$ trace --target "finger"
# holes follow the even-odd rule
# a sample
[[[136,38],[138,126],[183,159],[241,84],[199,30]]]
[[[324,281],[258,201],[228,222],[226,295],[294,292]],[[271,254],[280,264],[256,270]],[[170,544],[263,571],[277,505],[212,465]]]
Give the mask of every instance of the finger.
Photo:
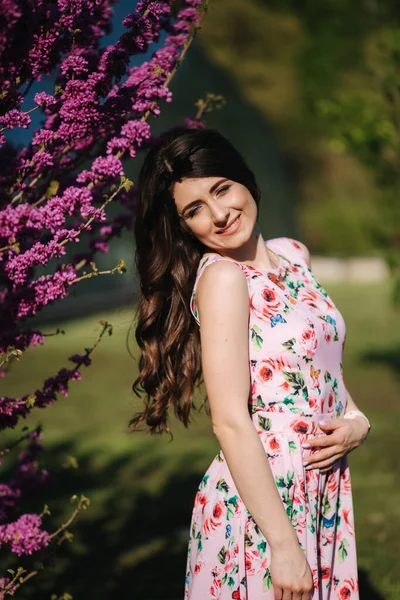
[[[302,447],[305,448],[326,447],[331,446],[335,444],[339,441],[340,434],[336,435],[335,433],[331,435],[325,435],[317,437],[310,439],[305,443],[302,444]]]
[[[311,454],[304,459],[303,464],[312,464],[326,460],[333,457],[341,452],[341,448],[337,446],[333,446],[333,447],[319,451],[315,452],[316,453]]]
[[[320,421],[318,422],[318,426],[323,430],[334,430],[339,428],[347,424],[345,419],[339,419],[341,418],[336,419],[332,418],[333,419],[328,419],[324,421]]]
[[[292,600],[302,600],[302,593],[300,592],[292,592]]]
[[[303,592],[302,597],[301,595],[301,600],[311,600],[313,592]]]
[[[319,469],[327,467],[331,467],[340,459],[342,455],[336,455],[328,460],[317,463],[311,465],[307,465],[305,468],[306,470],[313,469]]]
[[[292,592],[289,590],[283,592],[282,600],[292,600]]]
[[[274,592],[274,600],[282,600],[283,596],[283,590],[282,588],[273,586]]]

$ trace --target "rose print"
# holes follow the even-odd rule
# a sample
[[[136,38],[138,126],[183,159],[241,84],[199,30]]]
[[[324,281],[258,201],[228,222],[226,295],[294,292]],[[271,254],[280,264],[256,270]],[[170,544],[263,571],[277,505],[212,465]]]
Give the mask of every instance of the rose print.
[[[223,501],[218,501],[214,506],[212,512],[212,516],[205,518],[203,525],[202,535],[206,536],[210,535],[211,532],[216,530],[217,528],[221,526],[221,518],[223,514],[225,507]]]
[[[347,600],[353,597],[355,597],[351,594],[356,591],[358,591],[358,585],[353,577],[352,579],[347,579],[344,581],[344,585],[342,585],[339,589],[339,599],[342,600]]]
[[[282,308],[282,304],[277,295],[273,289],[268,287],[264,287],[261,292],[261,296],[265,303],[262,306],[262,312],[265,317],[269,318],[274,315],[276,315],[281,312]]]
[[[297,433],[304,434],[308,432],[309,428],[309,423],[306,421],[299,419],[300,420],[294,422],[291,424],[291,428]]]
[[[273,376],[273,372],[269,367],[265,366],[264,366],[259,370],[260,377],[263,381],[267,381],[271,380]]]
[[[194,570],[196,574],[199,573],[204,566],[204,561],[200,560],[196,563]]]
[[[202,512],[204,513],[204,509],[207,502],[207,497],[205,494],[197,493],[195,501],[195,507],[198,503],[202,508]]]
[[[316,337],[314,325],[309,321],[309,324],[307,328],[303,330],[302,334],[299,341],[301,347],[306,356],[309,358],[313,357],[315,353],[318,346],[318,341]]]
[[[280,454],[281,450],[281,444],[277,437],[268,433],[267,436],[266,440],[267,448],[267,452],[269,456],[276,456]]]
[[[309,396],[309,407],[312,409],[316,407],[318,402],[317,398],[313,397],[314,396]]]

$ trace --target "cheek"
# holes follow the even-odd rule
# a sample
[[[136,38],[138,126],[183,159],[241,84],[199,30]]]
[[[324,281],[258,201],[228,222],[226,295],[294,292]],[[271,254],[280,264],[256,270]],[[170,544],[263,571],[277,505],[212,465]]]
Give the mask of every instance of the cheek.
[[[245,188],[239,192],[235,204],[237,207],[244,211],[246,215],[253,217],[257,217],[257,206],[253,198],[248,190]]]

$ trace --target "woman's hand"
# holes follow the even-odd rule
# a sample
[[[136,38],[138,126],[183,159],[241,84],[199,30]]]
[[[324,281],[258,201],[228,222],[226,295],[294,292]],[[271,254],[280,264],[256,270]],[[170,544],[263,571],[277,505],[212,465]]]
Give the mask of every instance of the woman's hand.
[[[304,553],[298,544],[296,539],[295,541],[277,548],[271,547],[271,564],[270,569],[272,582],[274,590],[274,600],[311,600],[313,589],[313,580],[311,570],[308,564]]]
[[[368,432],[368,425],[364,417],[357,417],[345,419],[341,418],[327,420],[324,425],[320,421],[319,426],[321,430],[328,434],[324,436],[319,436],[309,440],[306,444],[302,444],[302,448],[308,448],[313,449],[318,448],[319,450],[310,454],[303,463],[307,470],[312,468],[319,469],[320,472],[325,472],[331,469],[335,462],[360,445],[366,439]]]

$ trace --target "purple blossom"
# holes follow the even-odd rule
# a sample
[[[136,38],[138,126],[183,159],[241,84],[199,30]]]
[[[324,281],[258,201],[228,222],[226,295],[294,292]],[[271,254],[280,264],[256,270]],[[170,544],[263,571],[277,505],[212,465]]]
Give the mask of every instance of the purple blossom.
[[[189,117],[184,119],[184,122],[185,126],[191,129],[202,129],[206,126],[204,122],[197,119],[189,118]]]
[[[20,110],[16,109],[12,109],[3,116],[0,116],[0,124],[4,127],[10,129],[17,127],[28,128],[31,122],[30,116]]]
[[[107,145],[107,153],[110,154],[117,150],[118,151],[122,150],[124,151],[129,150],[129,154],[133,159],[136,155],[136,149],[142,145],[143,140],[151,138],[151,132],[150,127],[147,122],[139,120],[130,120],[122,126],[119,138],[115,137],[110,140]]]
[[[124,173],[121,161],[113,155],[109,155],[105,157],[99,157],[93,162],[91,171],[83,170],[77,178],[77,182],[81,183],[85,183],[88,181],[95,181],[100,176],[104,176],[112,178],[119,176],[123,176]]]
[[[38,129],[34,134],[32,140],[32,145],[35,146],[45,145],[49,143],[54,141],[55,136],[55,132],[51,130],[42,129]]]
[[[26,555],[31,555],[32,553],[48,546],[50,542],[50,537],[48,533],[41,529],[42,521],[38,515],[32,514],[24,514],[15,522],[4,525],[0,525],[0,547],[8,543],[11,545],[11,551],[15,553],[19,556]]]
[[[65,59],[61,65],[61,71],[63,75],[66,75],[69,71],[77,75],[81,75],[83,73],[87,73],[88,71],[87,64],[88,66],[88,61],[81,56],[71,55]]]
[[[71,265],[67,265],[64,270],[58,271],[52,275],[44,275],[32,282],[27,287],[26,297],[21,300],[17,308],[17,318],[21,320],[34,315],[37,311],[39,307],[45,306],[57,299],[61,299],[66,297],[69,288],[77,276],[76,270]]]
[[[39,151],[34,154],[32,158],[32,162],[35,168],[34,171],[35,174],[40,172],[44,170],[49,167],[53,166],[54,163],[52,155],[48,152],[44,151]]]
[[[178,16],[179,20],[183,20],[194,24],[198,22],[200,17],[200,12],[193,7],[189,7],[184,9],[183,9],[179,12]]]
[[[43,108],[49,108],[55,105],[57,102],[56,98],[53,96],[44,92],[41,92],[34,95],[34,103],[40,107]]]
[[[45,265],[53,258],[65,255],[65,246],[60,246],[59,241],[69,235],[69,230],[63,229],[56,232],[52,240],[45,244],[41,242],[36,242],[32,247],[22,254],[17,254],[6,263],[5,267],[5,271],[11,281],[14,282],[14,286],[23,285],[26,281],[29,271],[33,266],[40,265]]]
[[[4,590],[8,587],[11,582],[12,581],[10,577],[6,577],[4,578],[0,578],[0,592]],[[15,592],[17,588],[17,584],[13,584],[12,586],[8,588],[10,594],[13,595]]]
[[[85,354],[75,354],[71,356],[67,359],[73,362],[78,363],[82,362],[82,364],[86,366],[90,366],[92,361],[90,357]]]

